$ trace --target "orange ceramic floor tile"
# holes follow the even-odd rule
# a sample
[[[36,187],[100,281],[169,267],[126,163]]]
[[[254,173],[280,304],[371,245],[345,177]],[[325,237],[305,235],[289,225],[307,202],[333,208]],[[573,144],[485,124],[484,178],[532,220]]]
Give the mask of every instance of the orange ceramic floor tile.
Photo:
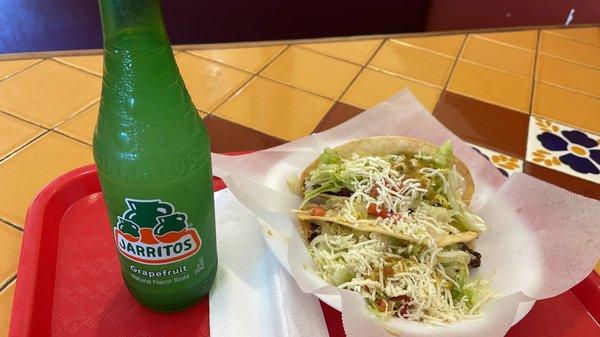
[[[406,44],[421,47],[429,50],[447,55],[447,56],[456,57],[464,41],[466,34],[457,34],[455,35],[446,35],[428,36],[418,37],[396,38],[392,40],[401,44]]]
[[[47,184],[55,178],[74,168],[93,162],[91,147],[53,132],[51,132],[36,140],[26,147],[17,152],[0,163],[0,206],[0,218],[23,227],[27,208],[36,194]]]
[[[1,80],[15,73],[33,65],[41,60],[37,59],[25,59],[23,60],[16,60],[0,61],[0,80]]]
[[[436,105],[440,95],[441,89],[426,85],[403,78],[366,68],[365,68],[344,95],[340,101],[345,103],[366,109],[371,107],[383,101],[404,88],[409,88],[419,101],[431,112],[432,112]]]
[[[21,246],[22,232],[1,221],[0,222],[0,242],[2,242],[2,254],[0,254],[0,285],[2,285],[15,275],[16,275],[19,257],[20,248]]]
[[[473,36],[469,36],[464,47],[460,57],[462,59],[501,70],[529,77],[533,76],[534,60],[535,56],[534,51],[517,48],[508,45],[495,42],[491,40],[487,40]]]
[[[544,32],[551,34],[560,36],[581,42],[595,45],[600,47],[600,27],[586,27],[584,28],[574,28],[554,29],[544,30]]]
[[[13,281],[12,283],[0,292],[0,336],[7,336],[9,327],[12,308],[12,304],[14,295],[15,287],[15,282]]]
[[[525,113],[529,113],[530,93],[533,80],[484,67],[463,61],[459,61],[456,66],[450,79],[447,89],[449,91],[497,105]]]
[[[542,31],[540,37],[539,53],[553,56],[577,63],[597,68],[600,68],[600,47],[583,43]]]
[[[45,127],[53,127],[94,103],[100,97],[101,79],[96,76],[52,60],[46,60],[0,83],[0,110],[4,111]]]
[[[16,118],[10,115],[6,114],[0,112],[0,160],[16,149],[44,132],[44,129]]]
[[[454,61],[454,59],[450,57],[415,48],[407,45],[397,43],[390,40],[385,43],[369,64],[370,67],[385,70],[401,76],[404,76],[441,87],[445,85]]]
[[[524,31],[519,31],[497,32],[474,34],[472,35],[474,36],[518,47],[530,50],[536,50],[538,31],[536,30],[526,30]]]
[[[305,48],[330,56],[362,65],[366,64],[384,40],[378,39],[376,40],[344,41],[338,42],[327,42],[317,43],[301,44],[297,46]]]
[[[175,57],[188,90],[196,107],[201,110],[210,112],[224,101],[250,79],[252,75],[246,72],[196,56],[183,52],[179,52]]]
[[[338,98],[356,76],[361,68],[360,66],[319,54],[312,51],[292,46],[286,50],[261,73],[263,76],[315,93],[334,99]]]
[[[66,122],[57,128],[58,131],[87,143],[91,145],[94,131],[98,116],[99,107],[99,103],[96,103],[79,114]]]
[[[594,95],[600,98],[600,69],[595,69],[545,55],[539,55],[537,62],[536,78],[542,81],[561,86],[592,95]]]
[[[282,45],[277,46],[268,46],[241,48],[233,48],[209,50],[190,50],[187,52],[206,58],[237,68],[250,72],[255,73],[259,72],[262,68],[274,59],[281,51],[286,46]]]
[[[101,76],[103,72],[103,55],[85,55],[83,56],[69,56],[54,58],[58,61],[95,74]]]
[[[332,105],[334,101],[261,77],[256,77],[246,87],[220,107],[213,114],[222,118],[285,140],[293,140],[310,134],[315,128]]]
[[[539,116],[546,117],[571,126],[598,134],[600,133],[600,99],[567,90],[548,84],[535,82],[534,93],[532,105],[532,113]]]

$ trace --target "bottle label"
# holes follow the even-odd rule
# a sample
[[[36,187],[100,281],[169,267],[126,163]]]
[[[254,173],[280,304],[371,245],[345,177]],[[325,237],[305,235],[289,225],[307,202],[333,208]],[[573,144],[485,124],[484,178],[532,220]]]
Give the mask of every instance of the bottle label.
[[[197,253],[203,244],[195,228],[189,228],[186,213],[176,212],[174,205],[159,199],[144,200],[125,198],[128,208],[122,215],[117,217],[117,221],[113,231],[118,251],[126,258],[136,262],[148,265],[158,265],[176,262],[187,258]]]

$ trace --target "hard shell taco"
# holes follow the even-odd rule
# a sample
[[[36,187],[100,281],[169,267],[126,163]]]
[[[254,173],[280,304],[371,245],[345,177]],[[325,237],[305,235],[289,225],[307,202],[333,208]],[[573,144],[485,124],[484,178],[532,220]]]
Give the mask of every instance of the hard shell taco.
[[[327,149],[301,173],[299,191],[304,199],[299,208],[293,211],[298,215],[300,232],[305,238],[317,272],[326,281],[341,288],[356,291],[366,298],[373,311],[385,317],[395,316],[431,323],[452,323],[464,319],[481,317],[481,305],[495,296],[487,280],[471,279],[469,269],[479,267],[481,255],[474,250],[474,240],[487,228],[483,220],[469,210],[468,206],[474,190],[473,180],[466,166],[453,155],[451,142],[446,142],[440,148],[416,139],[389,136],[359,139],[332,149]]]

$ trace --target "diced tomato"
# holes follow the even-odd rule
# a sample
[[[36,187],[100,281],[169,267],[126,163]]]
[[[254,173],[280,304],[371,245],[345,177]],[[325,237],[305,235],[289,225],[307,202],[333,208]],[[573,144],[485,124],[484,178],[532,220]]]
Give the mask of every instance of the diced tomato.
[[[375,186],[373,186],[370,191],[369,194],[371,197],[376,198],[379,194],[378,190],[377,192],[377,187]]]
[[[390,265],[385,265],[383,269],[383,274],[386,276],[392,276],[394,275],[394,271],[392,266]]]
[[[382,299],[376,299],[375,302],[379,311],[381,312],[385,312],[387,310],[388,306],[388,302]]]
[[[382,207],[379,211],[377,208],[377,205],[375,204],[369,204],[367,210],[369,214],[380,217],[385,218],[389,217],[389,214],[386,209]]]
[[[399,313],[400,318],[401,317],[407,317],[409,307],[408,303],[409,303],[411,299],[410,297],[405,295],[401,295],[393,298],[391,298],[391,300],[399,302],[402,308]]]
[[[312,210],[312,214],[313,216],[317,216],[321,217],[326,215],[326,210],[324,208],[320,207],[314,207]]]

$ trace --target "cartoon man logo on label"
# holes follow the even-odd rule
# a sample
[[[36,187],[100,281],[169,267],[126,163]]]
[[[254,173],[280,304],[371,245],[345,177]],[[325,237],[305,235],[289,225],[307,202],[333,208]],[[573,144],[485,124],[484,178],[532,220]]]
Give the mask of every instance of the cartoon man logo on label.
[[[128,209],[123,214],[117,218],[117,223],[114,229],[115,239],[119,252],[127,258],[137,262],[151,265],[169,263],[182,260],[196,253],[200,249],[201,240],[196,230],[187,225],[187,214],[176,212],[172,204],[158,200],[142,200],[125,198]]]

